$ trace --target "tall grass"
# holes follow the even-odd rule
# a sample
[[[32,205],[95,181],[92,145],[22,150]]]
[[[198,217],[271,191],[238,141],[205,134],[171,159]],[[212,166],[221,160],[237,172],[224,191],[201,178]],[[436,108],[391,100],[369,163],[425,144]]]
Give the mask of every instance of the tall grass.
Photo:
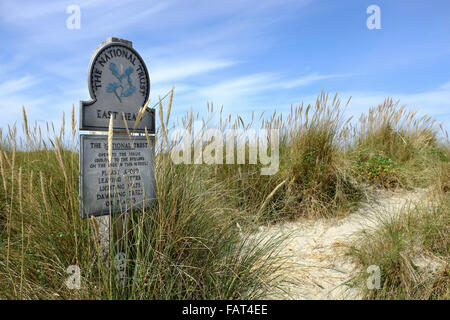
[[[436,194],[448,196],[449,148],[439,140],[436,123],[428,116],[420,118],[390,100],[362,115],[356,126],[346,117],[337,94],[332,99],[322,91],[314,105],[292,107],[289,114],[260,115],[258,121],[253,114],[248,124],[240,117],[223,116],[221,108],[218,119],[212,105],[208,105],[208,113],[202,120],[204,129],[215,125],[223,135],[226,130],[256,128],[279,130],[279,171],[272,175],[261,175],[262,164],[249,164],[250,149],[257,147],[243,138],[232,141],[235,150],[242,147],[246,151],[244,164],[203,165],[173,164],[170,154],[177,144],[169,138],[176,124],[194,135],[193,123],[200,118],[191,111],[170,127],[173,90],[165,113],[161,98],[158,107],[159,127],[155,136],[155,200],[150,207],[115,216],[111,221],[110,248],[103,249],[99,220],[92,218],[80,220],[78,203],[78,141],[74,111],[71,120],[71,132],[66,132],[64,114],[61,130],[56,133],[53,125],[48,123],[44,129],[36,125],[30,127],[24,110],[23,136],[18,135],[16,126],[9,127],[0,138],[0,298],[101,299],[250,299],[261,298],[277,290],[283,259],[278,254],[283,238],[275,238],[267,241],[250,234],[259,224],[287,219],[330,217],[348,214],[353,206],[357,206],[368,186],[391,188],[432,185]],[[388,230],[376,237],[377,244],[358,249],[361,265],[378,261],[386,245],[391,253],[401,243],[390,239]],[[448,203],[442,199],[436,224],[424,222],[421,215],[416,215],[401,233],[410,239],[430,226],[447,227]],[[68,276],[66,269],[73,264],[79,266],[81,271],[81,289],[69,290],[64,283]],[[401,280],[402,290],[388,293],[384,297],[413,297],[411,283]],[[395,269],[401,262],[398,257],[384,266],[397,277],[404,277],[402,269]],[[115,264],[117,253],[124,253],[125,262],[119,271]],[[440,250],[448,248],[440,230],[437,237]],[[398,287],[397,278],[387,283],[386,288]],[[194,153],[194,141],[184,152]],[[126,130],[130,138],[136,125]],[[409,235],[415,224],[422,226]],[[119,275],[124,283],[115,280]],[[111,129],[110,140],[115,138]]]
[[[348,123],[344,118],[340,100],[337,95],[331,100],[328,95],[322,92],[314,105],[291,107],[290,113],[283,118],[283,114],[275,113],[267,119],[263,118],[263,112],[260,117],[261,122],[260,129],[279,129],[279,151],[280,167],[278,172],[274,175],[266,176],[259,174],[262,165],[249,165],[248,158],[245,165],[221,166],[215,168],[214,175],[218,180],[228,182],[228,188],[234,189],[238,195],[238,201],[237,206],[246,212],[257,213],[256,219],[263,221],[277,221],[281,219],[295,219],[301,217],[322,217],[346,214],[350,208],[358,202],[362,195],[351,174],[349,163],[344,156],[344,150],[342,146],[347,132],[346,128]],[[240,117],[229,127],[245,129],[254,126],[253,120],[246,124]],[[256,148],[247,142],[245,146],[247,153],[249,148]]]
[[[429,185],[428,199],[406,205],[399,214],[384,222],[378,228],[363,233],[350,252],[362,270],[355,279],[355,283],[361,287],[366,299],[443,299],[448,300],[450,296],[450,278],[449,274],[450,252],[450,198],[449,194],[450,160],[450,149],[448,140],[439,144],[433,144],[421,147],[423,152],[417,157],[430,157],[425,160],[429,168],[408,168],[408,174],[415,178],[424,177],[434,180]],[[369,290],[366,285],[368,275],[365,271],[371,265],[376,265],[380,267],[381,275],[381,287],[377,290]]]
[[[303,106],[296,108],[287,121],[286,129],[287,135],[285,139],[289,149],[289,153],[287,157],[283,174],[289,182],[286,186],[286,212],[291,216],[295,217],[302,214],[310,216],[326,216],[337,215],[348,212],[349,207],[358,202],[361,197],[361,192],[350,175],[350,168],[345,160],[343,146],[346,133],[346,126],[350,119],[344,122],[343,111],[340,100],[336,94],[330,104],[328,94],[322,93],[316,101],[315,106],[308,106],[303,114]]]
[[[206,188],[210,183],[200,167],[174,165],[164,151],[170,151],[170,146],[161,144],[155,159],[156,200],[151,207],[116,217],[111,223],[111,247],[105,257],[99,242],[98,222],[93,217],[82,221],[79,217],[78,196],[78,143],[74,120],[72,126],[71,146],[65,146],[62,141],[66,141],[64,127],[46,142],[37,126],[30,131],[24,111],[24,133],[26,140],[25,148],[19,150],[16,126],[10,128],[2,141],[0,156],[2,183],[0,194],[0,297],[28,299],[105,299],[235,299],[263,297],[277,285],[277,271],[281,266],[280,258],[276,255],[281,239],[274,239],[261,246],[257,240],[238,233],[235,221],[237,214],[223,196],[229,191],[219,183],[215,183],[215,188]],[[70,265],[77,265],[81,271],[81,289],[69,291],[64,282],[70,276],[65,272]],[[125,253],[125,283],[116,280],[119,273],[113,260],[119,252]],[[55,133],[53,127],[47,124],[47,134]]]
[[[422,203],[403,208],[405,212],[384,223],[379,229],[363,234],[352,250],[352,254],[360,266],[362,270],[355,280],[358,285],[362,287],[366,299],[450,299],[449,257],[450,251],[450,198],[446,195],[442,195],[438,200],[428,203]],[[369,290],[365,283],[368,275],[365,271],[370,265],[376,265],[380,268],[381,276],[381,287],[376,290]]]
[[[399,106],[399,102],[388,98],[383,103],[369,110],[368,114],[361,114],[358,126],[354,129],[355,145],[352,152],[358,168],[360,181],[387,188],[422,186],[430,185],[434,181],[435,177],[433,169],[437,163],[449,160],[445,158],[446,147],[440,143],[438,137],[439,127],[431,116],[425,115],[421,117],[417,117],[417,111],[408,111],[405,106]]]

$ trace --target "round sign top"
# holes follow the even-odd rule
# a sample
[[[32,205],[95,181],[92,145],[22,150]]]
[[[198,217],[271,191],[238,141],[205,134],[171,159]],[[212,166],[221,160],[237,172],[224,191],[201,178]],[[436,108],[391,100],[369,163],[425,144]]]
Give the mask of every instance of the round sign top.
[[[140,56],[131,46],[131,42],[126,41],[112,40],[112,42],[107,43],[98,48],[91,62],[89,70],[89,90],[92,98],[103,105],[122,107],[139,108],[143,106],[148,99],[150,91],[150,81],[148,72],[144,62]]]

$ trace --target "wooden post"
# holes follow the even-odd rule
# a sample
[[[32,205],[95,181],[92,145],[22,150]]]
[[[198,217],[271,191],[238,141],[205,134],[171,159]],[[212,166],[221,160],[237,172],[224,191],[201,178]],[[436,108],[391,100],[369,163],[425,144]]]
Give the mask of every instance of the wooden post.
[[[97,217],[93,218],[97,221],[98,229],[98,243],[101,255],[104,258],[108,256],[109,255],[110,245],[110,232],[111,220],[111,216],[107,215]]]

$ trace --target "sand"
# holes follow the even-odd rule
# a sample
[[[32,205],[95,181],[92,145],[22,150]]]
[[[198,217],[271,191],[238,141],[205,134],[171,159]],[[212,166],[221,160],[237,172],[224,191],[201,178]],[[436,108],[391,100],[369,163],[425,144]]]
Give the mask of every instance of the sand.
[[[367,201],[363,202],[359,209],[345,217],[341,218],[306,220],[282,223],[265,227],[261,227],[259,233],[254,235],[268,237],[278,234],[290,235],[283,246],[282,254],[288,256],[288,270],[283,272],[282,276],[285,293],[269,296],[270,299],[360,299],[361,294],[360,290],[347,284],[358,272],[358,268],[347,253],[348,249],[358,238],[359,233],[376,227],[383,221],[403,212],[402,207],[413,204],[427,196],[426,189],[416,189],[412,191],[377,191],[372,193]]]

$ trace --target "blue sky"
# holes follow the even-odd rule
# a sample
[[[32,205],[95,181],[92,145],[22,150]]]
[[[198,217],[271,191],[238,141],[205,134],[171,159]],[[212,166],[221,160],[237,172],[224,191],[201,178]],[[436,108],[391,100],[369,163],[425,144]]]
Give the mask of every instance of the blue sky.
[[[106,38],[113,36],[130,40],[146,62],[151,78],[151,98],[154,102],[172,87],[176,86],[173,109],[175,116],[180,116],[192,106],[199,113],[205,112],[207,101],[224,106],[224,111],[246,117],[253,111],[288,110],[291,104],[312,103],[322,88],[331,93],[338,92],[344,101],[353,96],[347,112],[356,116],[383,101],[385,97],[390,96],[413,109],[435,116],[449,130],[450,116],[450,2],[446,0],[423,1],[383,0],[347,0],[207,1],[169,0],[165,1],[97,0],[41,1],[0,0],[0,33],[2,37],[0,47],[0,128],[21,120],[21,106],[25,105],[31,121],[50,121],[59,122],[63,111],[69,114],[74,103],[78,112],[79,100],[88,100],[87,74],[91,53]],[[381,10],[381,30],[369,30],[365,24],[369,15],[365,12],[369,5],[378,5]],[[65,26],[70,14],[65,12],[69,5],[78,5],[81,10],[81,29],[70,30]]]

